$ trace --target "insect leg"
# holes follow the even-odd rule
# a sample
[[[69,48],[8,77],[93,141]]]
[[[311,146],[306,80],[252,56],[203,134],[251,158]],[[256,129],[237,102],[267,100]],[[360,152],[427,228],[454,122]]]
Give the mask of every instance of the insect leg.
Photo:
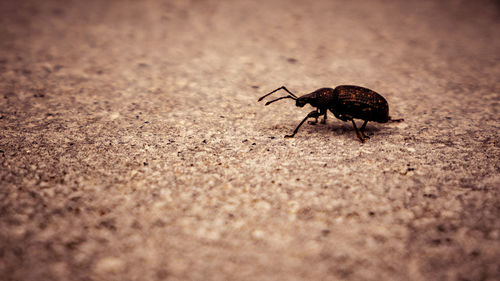
[[[321,124],[326,124],[327,115],[327,111],[324,112],[324,117],[322,121],[321,120]]]
[[[364,138],[359,131],[354,120],[355,119],[351,119],[353,125],[355,129],[357,135],[361,142],[364,143],[365,139]]]
[[[367,124],[368,120],[365,120],[363,124],[360,129],[361,132],[364,132],[364,130]]]
[[[334,113],[335,117],[345,122],[346,122],[350,120],[352,119],[350,118],[345,115],[337,114],[339,113]]]
[[[320,116],[318,112],[316,110],[311,112],[300,122],[300,123],[296,128],[292,134],[290,135],[285,135],[285,138],[289,138],[294,137],[294,136],[298,131],[299,129],[308,118],[318,118],[316,117]]]
[[[315,121],[308,121],[308,124],[315,125],[318,123],[318,117],[322,114],[320,113],[319,113],[319,109],[316,109],[316,111],[318,114],[318,115],[319,116],[315,117]]]
[[[370,137],[365,135],[364,132],[365,128],[367,124],[368,120],[365,120],[363,124],[360,129],[360,131],[364,139],[369,139]]]

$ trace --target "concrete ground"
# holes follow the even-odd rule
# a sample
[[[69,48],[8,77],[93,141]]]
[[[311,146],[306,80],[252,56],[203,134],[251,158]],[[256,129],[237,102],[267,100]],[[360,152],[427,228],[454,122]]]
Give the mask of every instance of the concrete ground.
[[[384,1],[194,1],[0,1],[0,280],[500,280],[500,35],[500,9],[496,1]],[[356,138],[352,125],[330,116],[326,125],[304,125],[294,139],[284,139],[312,108],[298,108],[288,99],[266,107],[256,99],[283,84],[300,96],[321,87],[334,87],[341,84],[354,84],[374,89],[388,100],[392,117],[405,119],[403,123],[367,124],[368,141],[363,144]]]

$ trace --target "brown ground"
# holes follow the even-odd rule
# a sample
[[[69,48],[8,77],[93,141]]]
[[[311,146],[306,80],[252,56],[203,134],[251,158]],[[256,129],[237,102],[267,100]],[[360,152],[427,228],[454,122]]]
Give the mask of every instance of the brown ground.
[[[0,280],[500,280],[500,110],[500,6],[491,1],[193,1],[0,1]],[[326,125],[305,125],[294,139],[283,139],[311,109],[295,107],[290,99],[265,107],[256,98],[282,85],[299,94],[340,83],[367,86],[384,95],[389,102],[392,116],[405,118],[405,123],[368,124],[370,139],[363,145],[356,139],[352,126],[330,116]]]

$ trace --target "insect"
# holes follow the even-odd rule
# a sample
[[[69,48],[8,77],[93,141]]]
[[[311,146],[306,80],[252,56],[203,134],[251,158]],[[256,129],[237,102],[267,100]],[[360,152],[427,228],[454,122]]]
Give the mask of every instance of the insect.
[[[295,99],[297,107],[304,107],[307,103],[316,108],[307,115],[290,135],[285,135],[285,139],[293,137],[306,120],[310,118],[315,118],[315,121],[309,122],[311,124],[317,124],[319,117],[323,116],[322,124],[326,123],[328,109],[333,113],[335,117],[345,122],[351,121],[358,137],[362,143],[370,138],[363,133],[369,120],[381,123],[405,121],[402,119],[392,119],[389,115],[389,109],[388,104],[384,97],[372,90],[363,87],[350,85],[342,85],[335,88],[321,88],[311,93],[298,97],[295,95],[284,86],[280,87],[258,99],[260,101],[272,94],[282,89],[289,94],[267,102],[266,106],[279,100],[286,99]],[[358,130],[354,119],[360,119],[365,121]]]

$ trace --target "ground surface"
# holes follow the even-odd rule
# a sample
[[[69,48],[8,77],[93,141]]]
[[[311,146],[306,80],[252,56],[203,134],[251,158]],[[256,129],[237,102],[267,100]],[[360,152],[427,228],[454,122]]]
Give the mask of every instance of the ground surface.
[[[498,5],[490,1],[189,1],[1,1],[0,10],[0,280],[498,280],[500,273],[500,83],[500,21]],[[305,125],[294,139],[284,139],[311,109],[295,107],[289,99],[266,107],[256,98],[284,84],[297,94],[340,84],[355,84],[371,88],[387,97],[392,117],[405,118],[405,123],[369,124],[366,131],[372,138],[362,145],[356,138],[352,126],[330,116],[326,125]]]

